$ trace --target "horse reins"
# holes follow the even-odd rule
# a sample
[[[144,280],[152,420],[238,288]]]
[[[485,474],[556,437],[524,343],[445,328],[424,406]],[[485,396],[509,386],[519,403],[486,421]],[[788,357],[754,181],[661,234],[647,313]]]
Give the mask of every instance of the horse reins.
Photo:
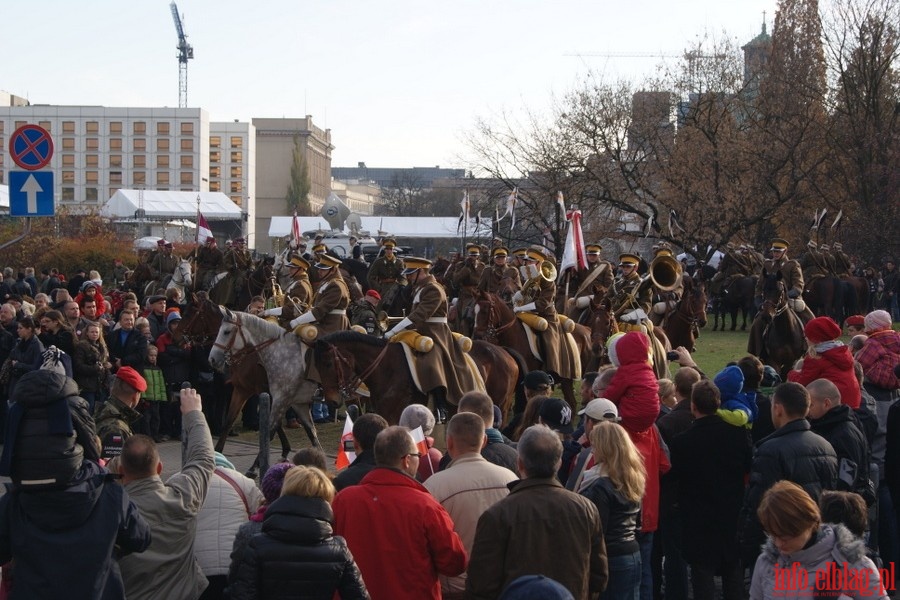
[[[234,321],[226,321],[234,325],[235,329],[229,338],[228,342],[224,345],[214,341],[212,346],[222,350],[228,364],[237,364],[247,356],[260,351],[277,341],[280,337],[274,337],[264,341],[257,345],[250,344],[244,336],[240,317],[236,317]],[[234,352],[231,351],[239,334],[245,346]]]
[[[349,381],[345,380],[344,366],[351,371],[350,362],[341,354],[336,346],[330,345],[329,351],[332,355],[332,362],[334,363],[340,392],[346,396],[354,394],[359,385],[373,373],[386,355],[391,344],[388,342],[368,367],[361,373],[352,377]]]

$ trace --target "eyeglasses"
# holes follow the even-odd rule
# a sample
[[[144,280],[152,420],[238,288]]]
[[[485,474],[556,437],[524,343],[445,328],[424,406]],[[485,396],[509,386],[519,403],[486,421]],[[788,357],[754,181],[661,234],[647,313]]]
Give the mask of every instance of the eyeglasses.
[[[422,456],[422,454],[417,452],[415,453],[410,453],[405,456],[412,457],[421,458]]]

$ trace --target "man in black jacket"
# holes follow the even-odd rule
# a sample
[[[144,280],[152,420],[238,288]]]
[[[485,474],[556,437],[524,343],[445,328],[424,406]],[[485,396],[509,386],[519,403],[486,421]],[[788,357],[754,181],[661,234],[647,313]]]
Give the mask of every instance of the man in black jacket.
[[[753,568],[766,536],[756,514],[757,509],[764,493],[777,481],[788,480],[802,486],[816,502],[823,489],[837,489],[837,457],[833,448],[824,438],[810,431],[810,424],[805,418],[809,410],[809,393],[801,384],[789,382],[778,385],[774,392],[771,411],[775,432],[758,442],[755,449],[749,483],[745,496],[739,524],[741,549],[745,567]]]
[[[338,473],[333,482],[337,491],[353,485],[357,485],[367,473],[375,468],[374,444],[378,433],[387,428],[388,424],[384,418],[374,413],[366,413],[354,422],[352,430],[353,438],[353,447],[357,458],[344,470]]]
[[[110,357],[115,369],[125,366],[129,366],[142,373],[146,361],[148,344],[147,338],[134,328],[135,322],[135,315],[124,310],[119,319],[120,328],[112,331],[108,334],[106,339]]]
[[[852,409],[847,405],[841,403],[840,390],[828,379],[816,379],[806,386],[810,396],[809,419],[812,431],[826,439],[835,450],[838,461],[838,471],[837,490],[859,493],[870,506],[875,501],[874,488],[869,481],[870,452],[865,436]]]

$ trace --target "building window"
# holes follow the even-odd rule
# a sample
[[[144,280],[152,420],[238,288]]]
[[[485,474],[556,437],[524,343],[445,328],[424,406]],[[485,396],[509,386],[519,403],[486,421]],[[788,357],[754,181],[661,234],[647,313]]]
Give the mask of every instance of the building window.
[[[62,183],[75,183],[75,175],[74,171],[62,171]]]
[[[231,147],[234,148],[238,149],[244,147],[242,146],[243,142],[243,138],[239,136],[232,136],[230,140],[231,144]]]
[[[146,122],[140,121],[133,123],[133,135],[146,135]]]
[[[93,154],[88,154],[85,158],[85,165],[88,167],[99,167],[99,155]]]
[[[75,138],[67,137],[62,139],[62,149],[64,150],[75,151]]]
[[[236,205],[241,206],[242,206],[243,197],[239,196],[230,196],[231,201],[235,203]]]
[[[142,185],[146,184],[146,172],[142,171],[133,171],[133,183],[136,185]]]
[[[182,135],[193,135],[194,129],[194,124],[191,122],[182,122],[180,126]]]
[[[146,139],[133,139],[133,150],[136,152],[145,152],[147,147]]]
[[[39,126],[44,129],[48,132],[52,133],[52,123],[49,121],[39,121]]]
[[[121,135],[123,131],[123,126],[122,122],[117,121],[113,121],[109,123],[109,133],[112,134]]]
[[[99,182],[98,171],[85,171],[85,182],[88,184],[96,184]]]
[[[157,135],[169,135],[170,131],[170,123],[166,122],[158,122],[157,125]]]
[[[210,148],[219,148],[221,145],[221,137],[219,136],[211,136],[210,139]]]
[[[180,158],[180,166],[183,168],[193,168],[193,155],[182,155]]]
[[[87,121],[86,124],[86,133],[90,134],[94,134],[99,133],[99,122],[95,121]]]
[[[75,167],[75,156],[71,154],[64,154],[62,157],[62,165],[65,167]]]
[[[183,185],[193,185],[193,174],[189,172],[180,172],[180,183]]]
[[[109,155],[109,167],[117,167],[121,168],[123,164],[123,159],[122,155]]]
[[[62,133],[75,134],[75,121],[64,121],[62,124]]]
[[[93,151],[97,151],[99,148],[99,138],[86,138],[86,150]]]
[[[216,181],[210,182],[208,191],[213,192],[220,192],[221,190],[221,186],[220,182]]]
[[[242,163],[242,152],[238,151],[232,151],[231,154],[231,162],[234,163]]]
[[[75,201],[74,191],[74,187],[63,187],[61,191],[61,197],[62,201]]]
[[[84,189],[86,194],[85,199],[88,202],[98,202],[98,189],[95,187],[88,187]]]
[[[157,185],[168,185],[170,180],[169,172],[158,172],[157,175]]]
[[[217,163],[221,161],[221,152],[219,151],[211,151],[210,154],[210,162],[213,163]]]
[[[170,148],[170,140],[167,138],[158,138],[157,141],[157,152],[168,152]]]
[[[116,194],[119,190],[119,188],[116,188],[112,187],[110,188],[109,189],[109,193],[110,197],[111,197]]]
[[[238,179],[242,178],[242,167],[240,166],[232,166],[230,169],[230,177],[233,178]]]
[[[242,182],[238,181],[232,181],[230,184],[230,189],[231,193],[241,193],[242,191]]]
[[[122,171],[111,171],[109,174],[109,184],[122,185]]]
[[[112,151],[121,151],[123,148],[123,140],[120,138],[111,138],[109,141],[109,149]]]
[[[210,177],[213,178],[219,178],[220,176],[221,171],[220,167],[216,166],[217,167],[210,167],[209,172]]]
[[[137,168],[146,168],[146,155],[134,155],[133,160],[133,166]]]
[[[158,155],[157,158],[157,168],[168,168],[170,164],[170,160],[168,155]]]
[[[181,142],[181,150],[184,151],[193,151],[193,139],[182,139]]]
[[[29,123],[26,122],[28,121],[16,121],[15,124],[15,129],[18,129],[23,126]]]

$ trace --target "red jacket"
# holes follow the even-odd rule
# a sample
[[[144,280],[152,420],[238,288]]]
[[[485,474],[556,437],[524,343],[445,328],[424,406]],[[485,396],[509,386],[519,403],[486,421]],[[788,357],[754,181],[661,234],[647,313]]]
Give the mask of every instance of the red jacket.
[[[620,364],[605,393],[605,397],[617,405],[622,425],[631,432],[644,432],[653,425],[660,412],[657,377],[649,363],[650,340],[646,335],[640,332],[628,332],[616,342],[616,352]]]
[[[858,409],[861,401],[860,387],[853,368],[853,357],[848,346],[839,346],[826,351],[816,357],[805,357],[801,371],[792,370],[788,374],[788,380],[805,386],[817,379],[825,379],[831,381],[839,390],[841,397],[841,403],[849,406],[853,409]]]
[[[359,485],[344,488],[334,499],[335,534],[345,538],[363,577],[372,600],[440,600],[442,596],[438,575],[457,576],[467,568],[467,554],[448,513],[420,483],[400,471],[377,466],[363,478]]]
[[[627,431],[643,460],[647,476],[646,477],[645,491],[641,506],[641,532],[653,532],[658,528],[660,493],[660,477],[671,469],[671,464],[660,434],[655,425],[639,433]]]

